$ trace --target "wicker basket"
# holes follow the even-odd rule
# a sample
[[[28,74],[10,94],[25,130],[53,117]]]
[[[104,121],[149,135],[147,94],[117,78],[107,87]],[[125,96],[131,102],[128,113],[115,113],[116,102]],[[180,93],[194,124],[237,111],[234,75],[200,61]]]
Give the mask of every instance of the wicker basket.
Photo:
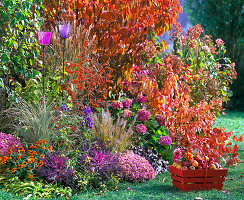
[[[220,169],[212,170],[207,168],[207,166],[206,165],[204,169],[188,170],[184,170],[176,168],[172,166],[169,166],[169,172],[171,173],[171,177],[173,185],[177,188],[183,191],[198,190],[209,190],[213,189],[222,190],[223,184],[225,180],[225,176],[227,175],[228,169]],[[196,146],[195,147],[202,151],[202,152],[204,156],[204,153],[201,148],[200,148]]]

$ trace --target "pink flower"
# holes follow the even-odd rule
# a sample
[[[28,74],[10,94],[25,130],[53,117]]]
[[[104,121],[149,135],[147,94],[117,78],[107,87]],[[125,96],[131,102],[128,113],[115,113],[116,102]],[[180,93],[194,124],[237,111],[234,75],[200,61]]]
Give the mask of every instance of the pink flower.
[[[114,100],[111,104],[111,107],[114,109],[118,109],[116,108],[120,109],[124,107],[123,106],[122,102],[121,102],[117,100],[115,102]]]
[[[169,137],[165,136],[161,136],[159,139],[159,141],[160,145],[164,146],[162,145],[169,145],[167,146],[171,145],[172,141],[173,140]]]
[[[225,44],[223,40],[219,38],[216,40],[216,45],[217,47],[221,46]]]
[[[142,95],[138,95],[136,99],[136,101],[140,103],[144,103],[146,100],[146,98]]]
[[[155,171],[148,161],[144,158],[136,154],[124,153],[118,155],[118,164],[117,166],[119,170],[121,177],[127,180],[135,182],[136,181],[142,181],[149,180],[155,178],[156,174]]]
[[[183,155],[183,153],[181,149],[180,148],[176,148],[173,152],[173,158],[174,162],[179,162],[181,158]]]
[[[205,53],[209,53],[210,55],[211,51],[210,48],[206,45],[205,44],[202,48]]]
[[[122,111],[121,114],[122,117],[127,118],[131,117],[132,113],[130,110],[126,109]]]
[[[145,122],[149,120],[151,115],[150,116],[150,112],[144,109],[141,109],[137,111],[137,119],[142,122]]]
[[[165,126],[166,124],[166,120],[164,116],[162,115],[157,115],[156,114],[155,119],[157,122],[159,126]]]
[[[140,124],[136,126],[136,131],[139,133],[145,134],[147,130],[146,126],[142,124]]]
[[[125,108],[129,108],[131,106],[132,102],[132,100],[128,98],[127,98],[123,100],[122,103],[124,107]]]

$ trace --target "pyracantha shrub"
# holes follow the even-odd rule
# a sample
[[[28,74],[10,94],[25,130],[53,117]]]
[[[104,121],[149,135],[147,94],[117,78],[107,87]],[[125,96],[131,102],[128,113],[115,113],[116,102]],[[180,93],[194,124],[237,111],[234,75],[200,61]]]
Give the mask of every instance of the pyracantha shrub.
[[[122,153],[118,155],[118,164],[117,166],[121,176],[123,179],[134,182],[142,182],[155,178],[156,174],[154,169],[146,159],[136,154],[126,153]]]
[[[0,133],[0,156],[5,156],[9,154],[10,153],[8,153],[10,149],[13,149],[14,151],[21,147],[23,147],[22,143],[15,137],[13,135],[2,133]]]
[[[74,187],[72,180],[73,180],[75,175],[74,174],[72,167],[68,166],[67,167],[66,161],[67,163],[67,159],[64,155],[60,155],[60,153],[56,151],[51,153],[46,154],[44,158],[41,159],[43,163],[43,164],[40,168],[36,173],[37,176],[54,184],[55,183],[56,183],[69,186],[72,188]]]
[[[160,173],[168,170],[168,166],[169,162],[164,160],[160,154],[154,152],[153,150],[142,147],[136,146],[132,146],[131,149],[134,153],[140,156],[146,158],[144,159],[148,160],[152,167],[154,168],[156,175],[160,174]]]

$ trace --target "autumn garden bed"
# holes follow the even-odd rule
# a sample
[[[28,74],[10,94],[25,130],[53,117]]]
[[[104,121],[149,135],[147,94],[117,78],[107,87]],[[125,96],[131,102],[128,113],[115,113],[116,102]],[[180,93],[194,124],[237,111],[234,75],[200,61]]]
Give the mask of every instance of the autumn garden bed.
[[[180,24],[176,20],[182,10],[179,1],[146,1],[142,0],[128,1],[65,1],[29,0],[21,1],[11,0],[0,2],[1,29],[0,50],[0,198],[5,199],[39,199],[89,199],[93,198],[142,199],[185,199],[190,196],[214,199],[232,197],[237,200],[240,196],[243,163],[239,155],[243,156],[242,146],[243,134],[243,113],[229,112],[227,116],[223,105],[229,101],[232,95],[230,86],[237,77],[235,65],[228,56],[224,40],[206,34],[200,24],[190,27],[185,34]],[[195,191],[184,193],[173,187],[168,169],[169,164],[174,167],[169,169],[178,184],[185,184],[185,175],[196,176],[198,170],[202,176],[193,180],[206,186],[205,180],[209,180],[208,187],[218,179],[224,183],[223,190],[221,184],[217,188],[223,191]],[[170,39],[173,43],[173,49],[167,51],[167,43],[159,37],[170,29]],[[228,172],[227,179],[217,172]]]

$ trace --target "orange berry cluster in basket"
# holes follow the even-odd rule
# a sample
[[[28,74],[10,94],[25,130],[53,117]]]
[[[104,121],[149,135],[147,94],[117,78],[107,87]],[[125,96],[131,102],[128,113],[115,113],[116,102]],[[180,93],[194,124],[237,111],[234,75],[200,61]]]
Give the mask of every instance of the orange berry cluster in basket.
[[[177,159],[174,159],[174,162],[172,166],[183,170],[199,170],[207,168],[213,170],[219,169],[223,169],[219,163],[212,157],[204,156],[202,156],[198,153],[194,153],[194,154],[190,151],[181,151],[180,156],[177,157]],[[178,150],[175,151],[176,155],[179,151],[179,147]]]

